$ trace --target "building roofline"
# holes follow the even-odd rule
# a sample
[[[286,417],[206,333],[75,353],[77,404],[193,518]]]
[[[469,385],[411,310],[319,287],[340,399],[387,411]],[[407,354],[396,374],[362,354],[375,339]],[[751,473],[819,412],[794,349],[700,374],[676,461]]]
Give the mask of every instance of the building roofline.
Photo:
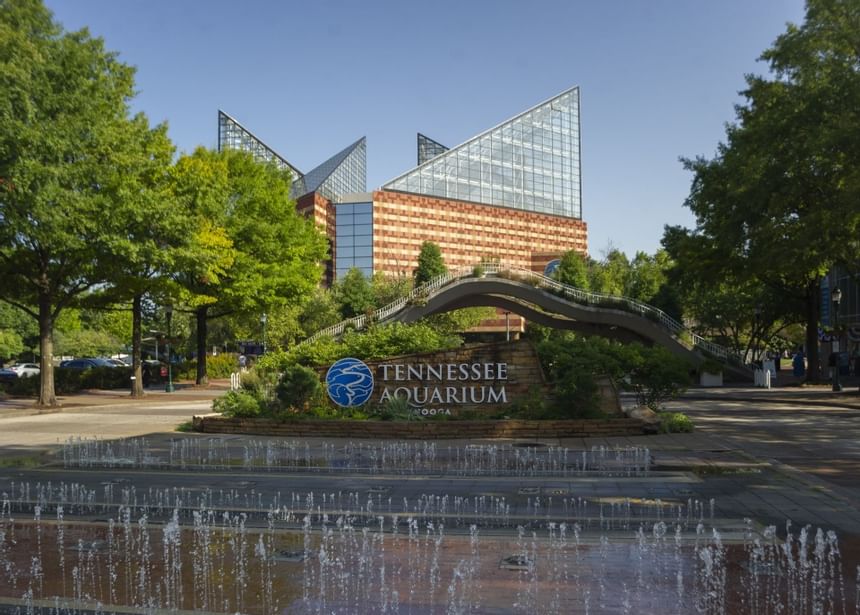
[[[549,104],[554,100],[574,91],[579,89],[579,85],[575,85],[567,89],[538,103],[515,115],[498,123],[495,125],[467,139],[454,147],[450,147],[445,154],[458,149],[464,145],[476,140],[508,123],[513,121],[533,111],[542,106]],[[399,175],[383,183],[382,188],[397,181],[417,170],[426,166],[435,161],[436,156],[420,165],[411,168]]]
[[[257,141],[264,147],[301,177],[305,176],[298,168],[287,160],[275,150],[232,116],[221,109],[218,109],[218,114],[224,116],[234,123],[240,128],[247,133]],[[221,144],[220,129],[218,143],[219,151],[221,148]]]

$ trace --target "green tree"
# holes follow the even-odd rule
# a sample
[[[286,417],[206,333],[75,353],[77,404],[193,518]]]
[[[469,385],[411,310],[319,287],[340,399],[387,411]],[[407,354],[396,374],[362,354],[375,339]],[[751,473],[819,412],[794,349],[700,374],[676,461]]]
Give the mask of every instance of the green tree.
[[[176,196],[198,221],[197,241],[209,253],[221,254],[223,258],[204,263],[202,267],[190,266],[177,276],[185,289],[184,300],[195,313],[197,341],[197,383],[206,383],[207,324],[209,320],[236,313],[261,314],[288,303],[300,303],[319,283],[327,247],[326,240],[311,221],[296,212],[294,201],[289,198],[290,175],[273,165],[256,162],[249,153],[232,150],[216,152],[201,148],[177,161],[174,179]]]
[[[92,38],[87,31],[65,32],[53,19],[49,11],[37,0],[6,0],[0,4],[0,277],[5,281],[0,289],[0,298],[22,309],[38,321],[40,334],[41,382],[39,405],[56,406],[53,372],[53,325],[59,314],[96,286],[108,283],[118,237],[124,235],[125,215],[118,215],[133,183],[125,171],[141,158],[142,146],[137,137],[147,129],[144,116],[129,117],[129,102],[134,93],[134,69],[118,61],[116,54],[106,51],[102,39]]]
[[[342,318],[350,318],[361,315],[374,308],[375,299],[373,289],[370,282],[359,268],[351,268],[342,279],[338,280],[333,290]]]
[[[628,289],[631,270],[630,262],[625,253],[612,247],[603,260],[592,265],[590,286],[592,291],[613,295],[624,295]]]
[[[575,250],[570,250],[563,255],[556,273],[556,278],[562,283],[579,289],[586,290],[590,290],[589,269],[589,264],[587,256]]]
[[[737,121],[728,127],[726,143],[720,145],[714,159],[697,158],[683,161],[695,177],[686,204],[696,216],[696,228],[685,233],[698,241],[690,251],[700,263],[680,262],[682,267],[695,266],[706,269],[718,280],[727,276],[761,285],[780,295],[784,320],[804,319],[811,380],[819,379],[818,330],[821,277],[836,264],[855,261],[860,233],[860,92],[860,14],[855,0],[808,0],[804,24],[790,26],[763,55],[773,75],[747,77],[746,103],[737,107]]]
[[[34,353],[38,346],[38,329],[34,320],[25,312],[7,303],[0,302],[0,361],[14,357],[19,357],[23,352]]]
[[[446,273],[447,269],[439,246],[433,242],[426,241],[422,243],[419,253],[417,263],[417,267],[414,271],[414,285],[418,286]]]

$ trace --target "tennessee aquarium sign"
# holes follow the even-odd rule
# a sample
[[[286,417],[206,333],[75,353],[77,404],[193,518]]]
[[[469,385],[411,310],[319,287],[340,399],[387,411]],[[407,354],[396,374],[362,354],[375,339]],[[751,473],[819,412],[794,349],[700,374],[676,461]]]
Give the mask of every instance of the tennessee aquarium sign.
[[[336,404],[346,407],[358,406],[368,402],[376,389],[378,402],[384,403],[394,398],[405,399],[414,412],[425,415],[451,414],[451,409],[456,407],[506,404],[508,400],[505,385],[508,379],[508,364],[503,362],[441,363],[381,363],[376,366],[376,375],[366,363],[354,358],[344,358],[333,364],[326,374],[326,384],[329,396]]]

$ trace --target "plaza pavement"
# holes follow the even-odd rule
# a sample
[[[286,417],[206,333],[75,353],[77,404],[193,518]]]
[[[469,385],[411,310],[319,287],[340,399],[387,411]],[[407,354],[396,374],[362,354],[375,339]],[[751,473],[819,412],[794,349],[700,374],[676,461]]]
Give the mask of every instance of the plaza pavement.
[[[609,479],[570,479],[571,492],[587,498],[642,498],[665,502],[714,501],[717,516],[728,519],[754,518],[762,523],[784,524],[790,518],[796,526],[809,525],[837,529],[846,549],[860,558],[860,400],[855,379],[847,381],[845,390],[835,394],[827,387],[780,387],[765,390],[749,387],[695,388],[666,406],[670,410],[687,412],[697,427],[691,434],[657,434],[631,437],[543,439],[540,444],[565,446],[579,451],[598,446],[630,446],[649,447],[654,461],[652,477],[639,481]],[[0,462],[27,455],[46,458],[70,436],[117,438],[145,435],[154,441],[178,437],[173,429],[193,416],[211,412],[211,400],[227,390],[227,382],[215,382],[205,389],[184,385],[172,394],[151,388],[144,399],[133,399],[125,392],[92,391],[60,398],[63,407],[45,415],[30,400],[0,399]],[[230,436],[233,446],[241,446],[242,436]],[[310,447],[322,447],[323,440],[309,439]],[[445,441],[446,446],[466,445],[468,441]]]

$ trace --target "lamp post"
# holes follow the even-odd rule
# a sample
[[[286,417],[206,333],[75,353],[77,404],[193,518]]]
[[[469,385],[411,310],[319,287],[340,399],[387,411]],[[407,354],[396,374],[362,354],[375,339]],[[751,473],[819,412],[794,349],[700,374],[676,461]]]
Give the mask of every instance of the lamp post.
[[[510,314],[509,310],[504,312],[505,316],[506,340],[506,341],[510,341],[510,335],[509,318]]]
[[[842,387],[840,382],[839,347],[839,311],[842,295],[841,289],[837,287],[832,293],[831,297],[834,309],[834,332],[836,339],[833,343],[832,349],[833,365],[832,391],[841,391]]]
[[[167,327],[167,333],[166,348],[168,368],[168,381],[164,391],[171,393],[175,391],[175,388],[172,379],[172,368],[170,346],[172,332],[171,328],[173,312],[173,304],[168,304],[165,308],[166,321]]]
[[[267,314],[264,312],[261,316],[260,320],[262,327],[262,350],[263,354],[266,354],[266,340]]]

